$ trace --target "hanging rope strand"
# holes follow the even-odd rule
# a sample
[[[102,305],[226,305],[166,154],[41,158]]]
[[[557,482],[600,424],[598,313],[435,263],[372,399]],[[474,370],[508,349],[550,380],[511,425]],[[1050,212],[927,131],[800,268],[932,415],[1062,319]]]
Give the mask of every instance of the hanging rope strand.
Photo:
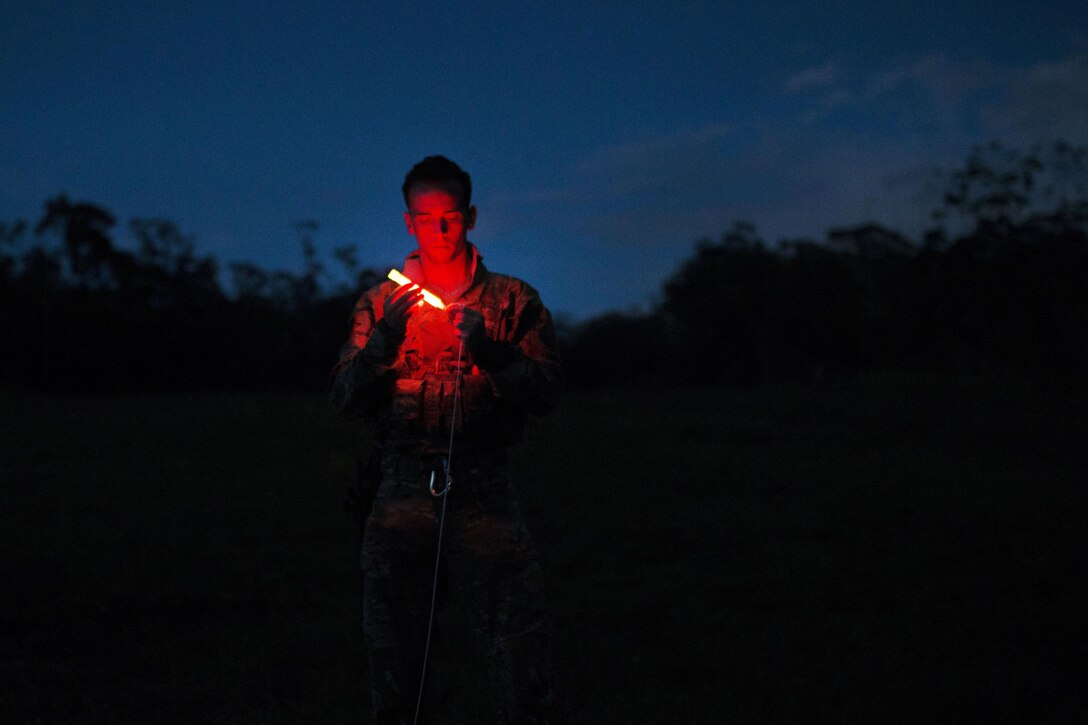
[[[430,485],[431,494],[442,499],[439,520],[439,528],[430,608],[421,673],[421,678],[413,724],[418,725],[421,709],[435,613],[442,543],[448,495],[452,482],[452,467],[454,434],[462,376],[463,340],[459,345],[455,382],[454,399],[450,422],[450,434],[445,463],[445,482],[440,490],[436,490],[433,470]]]
[[[447,448],[446,467],[446,491],[452,482],[452,477],[451,472],[452,468],[454,436],[456,419],[459,402],[462,379],[462,370],[463,340],[459,342],[458,356],[456,370],[455,384],[453,408],[451,414],[449,443]]]

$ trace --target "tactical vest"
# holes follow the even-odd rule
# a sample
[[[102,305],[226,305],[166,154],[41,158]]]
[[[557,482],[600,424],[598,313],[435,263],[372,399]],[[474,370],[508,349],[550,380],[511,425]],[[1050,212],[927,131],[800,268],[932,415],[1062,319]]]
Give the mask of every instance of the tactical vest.
[[[487,376],[478,369],[467,350],[462,355],[459,394],[455,394],[458,378],[458,339],[445,311],[425,305],[412,314],[395,364],[396,376],[389,405],[382,417],[379,436],[387,447],[428,451],[445,451],[449,445],[450,423],[454,421],[454,445],[459,451],[482,450],[509,446],[519,439],[525,422],[525,411],[496,397]],[[475,290],[470,289],[461,301],[483,314],[488,337],[512,343],[517,305],[517,283],[510,278],[489,272],[482,282],[477,302]]]

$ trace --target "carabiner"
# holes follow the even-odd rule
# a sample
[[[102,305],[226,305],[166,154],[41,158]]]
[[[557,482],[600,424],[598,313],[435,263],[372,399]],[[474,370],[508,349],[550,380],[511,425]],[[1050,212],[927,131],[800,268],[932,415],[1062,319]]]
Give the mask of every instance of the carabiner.
[[[430,493],[437,498],[447,494],[452,484],[452,476],[449,469],[449,458],[443,458],[443,469],[445,473],[445,481],[444,486],[440,489],[436,488],[437,469],[432,469],[429,486]]]

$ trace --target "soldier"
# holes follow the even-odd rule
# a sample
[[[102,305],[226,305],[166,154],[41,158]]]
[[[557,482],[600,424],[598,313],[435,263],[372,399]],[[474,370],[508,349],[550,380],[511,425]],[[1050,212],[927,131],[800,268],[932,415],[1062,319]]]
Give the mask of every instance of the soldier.
[[[429,482],[445,485],[447,460],[452,481],[446,505],[441,555],[452,584],[461,587],[474,630],[483,638],[500,723],[552,722],[555,695],[537,555],[512,489],[507,449],[518,440],[528,413],[543,415],[555,407],[562,388],[560,361],[550,316],[535,290],[523,281],[486,270],[482,256],[466,236],[476,221],[469,175],[449,159],[433,155],[413,166],[401,187],[407,207],[403,220],[419,246],[405,259],[404,275],[446,301],[447,310],[423,304],[420,289],[387,281],[365,292],[354,309],[351,334],[334,369],[331,401],[340,413],[372,419],[380,455],[380,480],[365,527],[361,558],[364,580],[363,626],[370,659],[372,704],[377,723],[412,723],[421,681],[442,501],[431,492]]]

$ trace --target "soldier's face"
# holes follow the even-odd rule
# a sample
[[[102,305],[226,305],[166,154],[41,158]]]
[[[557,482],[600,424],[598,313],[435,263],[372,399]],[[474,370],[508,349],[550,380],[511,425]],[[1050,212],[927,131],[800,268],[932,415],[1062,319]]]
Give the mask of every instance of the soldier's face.
[[[416,237],[421,254],[430,262],[436,264],[446,264],[458,258],[465,252],[468,232],[474,227],[476,207],[465,208],[462,203],[459,186],[455,183],[433,185],[418,183],[409,189],[409,209],[405,214],[405,220],[409,233]]]

